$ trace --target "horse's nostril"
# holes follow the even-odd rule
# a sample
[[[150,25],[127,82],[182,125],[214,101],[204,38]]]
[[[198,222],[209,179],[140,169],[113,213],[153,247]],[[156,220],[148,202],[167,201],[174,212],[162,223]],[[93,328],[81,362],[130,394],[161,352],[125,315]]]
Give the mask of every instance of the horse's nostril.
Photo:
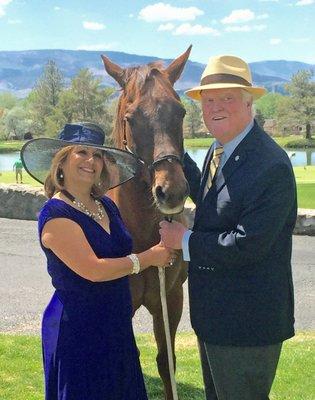
[[[165,200],[166,195],[162,188],[162,186],[157,186],[155,189],[156,197],[161,201]]]

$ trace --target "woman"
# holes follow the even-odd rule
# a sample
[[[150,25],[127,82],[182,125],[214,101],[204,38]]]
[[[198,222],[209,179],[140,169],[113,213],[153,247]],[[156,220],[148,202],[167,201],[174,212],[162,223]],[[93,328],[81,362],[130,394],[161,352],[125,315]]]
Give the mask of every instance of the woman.
[[[49,198],[39,214],[39,234],[41,246],[47,258],[48,271],[56,290],[44,313],[42,325],[42,334],[45,380],[46,400],[142,400],[147,399],[131,324],[132,311],[128,280],[128,274],[137,273],[152,265],[162,266],[172,262],[173,256],[161,243],[139,254],[131,254],[132,242],[114,203],[104,195],[105,191],[132,178],[136,172],[137,159],[127,152],[103,146],[104,133],[97,125],[84,123],[66,125],[60,134],[58,140],[45,138],[31,140],[24,145],[21,154],[26,171],[40,182],[44,182],[46,194]]]

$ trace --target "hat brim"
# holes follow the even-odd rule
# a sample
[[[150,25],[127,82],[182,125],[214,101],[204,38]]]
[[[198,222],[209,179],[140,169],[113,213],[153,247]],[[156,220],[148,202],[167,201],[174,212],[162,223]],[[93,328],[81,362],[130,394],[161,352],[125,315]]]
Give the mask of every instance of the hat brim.
[[[24,144],[20,152],[21,160],[26,171],[31,176],[37,181],[43,185],[49,173],[52,161],[57,152],[63,148],[69,146],[78,146],[91,147],[97,150],[101,150],[103,154],[105,165],[108,172],[108,189],[111,189],[128,181],[134,177],[137,172],[139,165],[139,161],[137,157],[131,153],[124,150],[114,148],[105,146],[95,146],[90,143],[64,141],[59,139],[43,138],[37,138],[29,141]]]
[[[211,84],[201,85],[185,91],[185,94],[189,97],[195,100],[201,100],[201,91],[208,90],[218,89],[239,88],[243,89],[247,91],[253,95],[254,100],[255,100],[267,93],[266,89],[262,87],[251,87],[239,84],[227,83],[213,83]]]

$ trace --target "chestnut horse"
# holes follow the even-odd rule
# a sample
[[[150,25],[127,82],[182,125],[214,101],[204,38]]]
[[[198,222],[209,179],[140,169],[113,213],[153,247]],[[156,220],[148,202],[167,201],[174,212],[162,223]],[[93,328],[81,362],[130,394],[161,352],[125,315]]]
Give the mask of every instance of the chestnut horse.
[[[141,160],[141,167],[135,178],[113,190],[109,194],[118,206],[127,227],[133,238],[134,252],[140,252],[159,242],[159,223],[165,215],[176,214],[175,219],[183,221],[181,212],[190,190],[182,169],[183,145],[183,120],[185,111],[173,86],[182,72],[191,50],[191,45],[186,52],[175,60],[165,69],[160,62],[125,69],[115,64],[106,57],[101,56],[107,73],[117,81],[122,90],[118,104],[113,135],[117,147],[131,151]],[[157,360],[158,370],[164,385],[165,398],[169,400],[173,399],[168,368],[167,352],[160,298],[158,273],[157,268],[152,267],[137,275],[130,276],[130,285],[134,312],[143,304],[153,316],[154,333],[158,350]],[[182,285],[187,276],[187,268],[179,253],[174,266],[166,269],[166,289],[173,355],[175,361],[174,347],[175,335],[182,313],[183,299],[183,290]]]

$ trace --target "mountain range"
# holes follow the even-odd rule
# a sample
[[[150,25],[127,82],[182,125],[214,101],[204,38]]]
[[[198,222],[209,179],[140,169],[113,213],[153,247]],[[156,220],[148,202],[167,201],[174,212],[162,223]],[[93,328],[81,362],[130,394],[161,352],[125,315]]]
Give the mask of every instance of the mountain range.
[[[103,67],[100,55],[104,54],[109,57],[112,61],[124,67],[133,66],[155,61],[162,60],[159,58],[113,51],[106,51],[60,50],[30,50],[26,51],[0,51],[0,92],[8,91],[19,97],[25,97],[32,89],[43,72],[46,63],[50,60],[54,60],[65,79],[67,85],[80,69],[87,68],[96,76],[101,78],[104,86],[117,86],[111,77],[107,75]],[[250,63],[254,84],[266,87],[270,91],[283,92],[285,83],[289,82],[293,74],[300,70],[315,70],[315,65],[305,63],[297,61],[276,60],[274,61],[263,61]],[[189,60],[181,77],[176,84],[176,89],[180,92],[199,84],[200,78],[205,66],[204,64]],[[173,60],[169,59],[163,59],[166,66]]]

